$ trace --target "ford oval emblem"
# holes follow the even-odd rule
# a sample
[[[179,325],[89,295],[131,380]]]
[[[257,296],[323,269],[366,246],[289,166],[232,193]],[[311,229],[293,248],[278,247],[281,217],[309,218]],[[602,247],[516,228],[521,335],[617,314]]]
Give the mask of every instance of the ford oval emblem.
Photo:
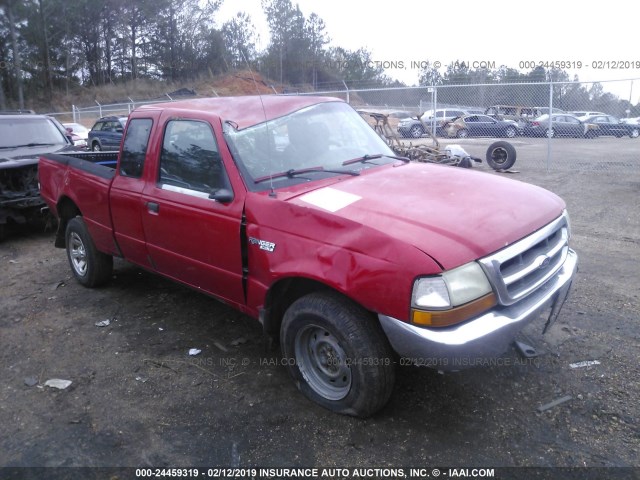
[[[537,259],[538,268],[541,269],[548,267],[551,262],[550,258],[548,256],[544,255],[540,255]]]

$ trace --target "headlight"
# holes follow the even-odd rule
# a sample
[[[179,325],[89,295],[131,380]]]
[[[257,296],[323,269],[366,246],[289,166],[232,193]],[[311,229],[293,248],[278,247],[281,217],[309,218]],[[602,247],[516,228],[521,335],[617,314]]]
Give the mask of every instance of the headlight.
[[[420,278],[415,281],[411,301],[412,311],[411,315],[413,323],[425,326],[445,326],[464,321],[496,304],[496,299],[489,282],[480,265],[475,262],[471,262],[437,276]]]

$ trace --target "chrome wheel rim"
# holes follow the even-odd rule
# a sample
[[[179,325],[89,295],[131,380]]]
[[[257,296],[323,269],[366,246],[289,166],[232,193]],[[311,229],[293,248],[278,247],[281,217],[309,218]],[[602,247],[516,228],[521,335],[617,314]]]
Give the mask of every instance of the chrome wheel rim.
[[[347,396],[350,390],[352,382],[351,371],[346,353],[332,333],[325,329],[315,325],[309,325],[299,331],[296,336],[294,346],[297,365],[308,385],[323,398],[334,401],[340,400]]]
[[[500,165],[504,164],[507,160],[508,159],[508,155],[507,150],[501,147],[497,147],[499,148],[494,148],[491,152],[491,158],[496,164]]]
[[[76,232],[71,232],[69,239],[69,253],[72,267],[79,276],[85,276],[87,272],[88,267],[86,249],[80,236]]]

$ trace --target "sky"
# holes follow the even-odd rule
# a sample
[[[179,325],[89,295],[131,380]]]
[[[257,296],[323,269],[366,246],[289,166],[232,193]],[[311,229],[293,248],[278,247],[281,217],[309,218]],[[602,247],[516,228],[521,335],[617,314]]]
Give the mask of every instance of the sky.
[[[315,12],[324,20],[331,46],[340,46],[350,50],[366,47],[372,54],[373,60],[387,66],[399,66],[403,68],[387,68],[385,74],[411,85],[417,85],[422,61],[439,62],[443,67],[457,60],[479,67],[483,65],[499,67],[503,65],[525,71],[542,62],[563,62],[570,76],[576,74],[581,81],[602,82],[605,89],[635,104],[640,102],[640,40],[637,33],[638,9],[633,1],[617,0],[592,3],[570,0],[538,0],[526,3],[516,0],[407,0],[395,2],[376,2],[369,0],[291,0],[298,4],[305,17]],[[270,37],[260,0],[224,0],[217,17],[220,24],[240,11],[248,12],[261,38],[260,48],[265,48]],[[635,82],[626,81],[636,78]]]

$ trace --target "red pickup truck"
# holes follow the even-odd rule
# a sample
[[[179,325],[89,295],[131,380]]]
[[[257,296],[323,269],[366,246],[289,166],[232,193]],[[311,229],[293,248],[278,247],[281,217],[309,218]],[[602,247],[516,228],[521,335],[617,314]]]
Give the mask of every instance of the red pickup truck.
[[[44,155],[39,162],[41,194],[60,222],[55,245],[66,249],[72,272],[80,283],[90,288],[110,281],[114,255],[204,292],[260,320],[267,335],[279,336],[284,362],[302,393],[332,411],[358,416],[368,416],[384,406],[394,388],[396,353],[408,362],[450,371],[476,365],[505,352],[522,326],[538,318],[548,326],[557,317],[577,269],[577,254],[569,248],[570,224],[563,200],[538,187],[485,173],[431,164],[419,164],[397,157],[350,105],[333,98],[297,96],[258,96],[193,100],[141,107],[130,115],[119,154]]]

